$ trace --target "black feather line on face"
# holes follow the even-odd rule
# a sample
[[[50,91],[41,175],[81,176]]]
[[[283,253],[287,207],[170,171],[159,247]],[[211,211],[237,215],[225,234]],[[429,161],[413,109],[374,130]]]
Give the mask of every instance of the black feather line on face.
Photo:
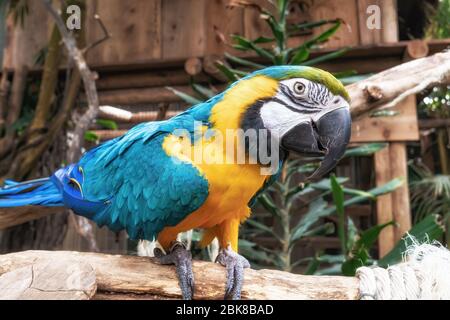
[[[283,84],[280,84],[280,88],[282,93],[292,102],[294,106],[297,106],[301,108],[296,108],[289,105],[283,102],[282,104],[288,108],[293,111],[300,112],[307,114],[315,113],[316,112],[320,110],[320,109],[316,107],[317,103],[314,99],[311,99],[310,95],[312,90],[309,90],[310,93],[309,93],[308,97],[310,101],[306,99],[300,98],[295,96],[289,88],[289,87]],[[275,100],[278,102],[281,100],[277,99]],[[311,101],[315,102],[313,103],[309,102]],[[311,85],[313,83],[310,83],[310,87]]]
[[[256,101],[253,105],[248,108],[244,114],[241,123],[241,128],[245,131],[249,129],[256,130],[259,134],[259,130],[262,129],[267,131],[266,141],[267,151],[267,156],[270,157],[271,155],[270,143],[271,139],[271,134],[270,130],[265,127],[262,119],[260,113],[260,111],[264,104],[270,101],[280,100],[275,98],[271,99],[260,100]],[[279,154],[280,159],[284,159],[287,157],[287,153],[280,145]],[[248,156],[250,149],[249,141],[247,137],[245,137],[245,149]],[[261,136],[257,133],[257,150],[259,150],[261,144],[260,140]],[[257,157],[257,162],[261,163],[258,152]],[[300,110],[294,110],[297,112]],[[280,103],[280,101],[276,101]]]

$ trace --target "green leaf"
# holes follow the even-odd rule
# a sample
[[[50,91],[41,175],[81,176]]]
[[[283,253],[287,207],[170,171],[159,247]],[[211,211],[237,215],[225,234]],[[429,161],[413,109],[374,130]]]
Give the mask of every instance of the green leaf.
[[[354,276],[357,268],[367,265],[370,258],[369,251],[373,246],[377,240],[381,231],[388,226],[394,224],[394,221],[392,221],[387,223],[375,226],[363,232],[351,250],[349,256],[342,266],[342,273],[347,276]]]
[[[375,198],[371,193],[361,190],[354,189],[348,188],[342,188],[344,194],[359,196],[371,199],[375,199]],[[332,190],[332,186],[330,184],[330,180],[324,179],[317,183],[310,183],[312,184],[308,185],[314,189],[323,191]],[[337,178],[337,181],[341,184],[345,183],[349,179],[347,178]]]
[[[400,112],[396,110],[375,110],[377,111],[373,111],[370,115],[370,117],[391,117],[396,116],[400,114]]]
[[[303,237],[322,236],[333,234],[335,231],[335,227],[334,223],[328,222],[323,224],[322,224],[314,228],[312,228],[303,233]]]
[[[341,255],[321,255],[316,258],[321,262],[329,264],[342,263],[346,260],[345,259],[344,255],[340,254]]]
[[[354,276],[357,268],[361,267],[365,265],[365,261],[361,260],[363,259],[355,258],[351,258],[353,259],[346,260],[342,265],[341,270],[343,275],[348,276]]]
[[[326,30],[322,33],[313,39],[312,42],[317,43],[322,43],[328,41],[330,37],[334,35],[340,27],[342,23],[342,21],[341,20],[337,20],[334,24],[333,26]]]
[[[237,57],[226,52],[224,54],[226,58],[235,63],[237,63],[244,66],[252,67],[258,69],[262,69],[267,67],[261,64],[255,63],[251,61]]]
[[[118,126],[116,122],[112,120],[102,119],[97,119],[96,121],[96,125],[97,124],[104,128],[112,130],[117,130],[118,128]]]
[[[216,62],[215,64],[218,69],[227,77],[230,82],[234,82],[240,79],[239,78],[230,68],[229,68],[221,62]]]
[[[265,37],[260,36],[262,37],[259,37],[256,39],[252,41],[257,44],[268,43],[272,42],[276,39],[272,38],[269,38]],[[226,52],[225,55],[227,54]]]
[[[307,275],[311,275],[315,274],[320,265],[320,261],[315,257],[314,257],[307,266],[305,271],[304,274]]]
[[[171,87],[167,87],[165,88],[171,91],[180,98],[187,103],[191,105],[195,105],[203,102],[197,98],[185,93]]]
[[[191,85],[195,92],[197,93],[206,99],[208,99],[216,95],[216,92],[204,86],[198,84],[192,83]]]
[[[280,23],[274,18],[275,17],[268,12],[261,16],[265,19],[271,30],[276,40],[278,48],[279,51],[283,51],[285,46],[286,33],[283,26],[284,22],[280,21]]]
[[[332,188],[332,184],[331,179],[323,179],[318,182],[310,183],[309,186],[315,189],[320,190],[331,190]],[[342,184],[348,181],[350,179],[346,177],[335,177],[335,178],[339,184]]]
[[[349,77],[357,75],[357,71],[355,70],[348,70],[344,71],[334,72],[332,74],[337,78],[339,79],[347,77]]]
[[[274,57],[272,53],[271,53],[267,50],[263,48],[262,48],[253,42],[241,36],[237,35],[232,35],[232,39],[236,42],[237,42],[238,47],[234,46],[236,49],[241,50],[247,51],[248,50],[252,50],[261,57],[263,58],[270,59],[272,62],[274,59]]]
[[[93,132],[88,130],[88,131],[85,132],[84,137],[85,141],[92,142],[97,143],[95,142],[99,141],[99,137]]]
[[[444,233],[445,229],[443,223],[440,219],[440,215],[429,215],[410,229],[394,247],[393,249],[378,261],[378,265],[382,267],[387,267],[391,265],[395,264],[401,261],[404,252],[406,251],[407,247],[411,245],[416,241],[419,243],[423,243],[423,242],[441,239]]]
[[[258,197],[258,201],[263,205],[263,207],[273,215],[277,217],[281,216],[280,215],[278,207],[276,206],[271,197],[267,193],[263,193]]]
[[[326,24],[335,23],[338,21],[336,20],[320,20],[318,21],[309,22],[303,23],[290,25],[289,28],[290,31],[297,30],[309,30],[322,26]]]
[[[362,248],[370,249],[374,245],[378,238],[382,230],[389,226],[394,225],[395,225],[395,221],[391,221],[386,223],[377,225],[372,227],[361,233],[361,235],[359,239],[356,243],[355,248],[356,250],[360,250]]]
[[[302,65],[307,66],[312,66],[316,64],[320,63],[333,59],[340,57],[345,54],[348,50],[348,48],[344,48],[327,54],[325,54],[313,59],[311,59],[303,63],[302,64]]]
[[[358,75],[346,76],[338,77],[341,82],[345,85],[349,85],[366,79],[373,75],[371,74],[366,74],[362,75]]]
[[[381,150],[387,146],[387,143],[369,143],[355,148],[347,149],[343,157],[353,157],[368,156],[373,154]]]
[[[352,248],[353,248],[355,243],[358,239],[358,230],[355,225],[353,221],[350,217],[347,217],[347,238],[346,244],[347,252],[351,252]]]
[[[277,6],[279,14],[279,18],[280,24],[285,24],[286,18],[286,17],[288,14],[288,8],[289,0],[277,0]]]
[[[340,240],[342,253],[345,255],[346,254],[345,225],[344,196],[344,193],[341,185],[336,178],[337,177],[333,174],[330,179],[334,204],[335,204],[338,216],[338,236]]]
[[[315,223],[321,218],[329,215],[325,209],[327,205],[326,201],[320,198],[312,202],[310,206],[309,210],[300,220],[296,226],[292,229],[291,233],[290,246],[294,245],[297,240],[304,236],[304,235],[314,223]]]
[[[270,257],[265,251],[257,249],[257,244],[253,242],[242,239],[239,239],[239,253],[243,255],[251,260],[264,263],[273,263],[273,261]]]
[[[296,51],[295,55],[292,59],[290,63],[296,65],[301,63],[308,59],[310,54],[310,50],[309,49],[305,47],[301,47],[300,49]]]
[[[252,219],[248,219],[246,222],[250,225],[258,229],[268,233],[270,234],[279,240],[280,240],[279,236],[274,232],[274,230],[269,227],[268,227],[265,225]]]

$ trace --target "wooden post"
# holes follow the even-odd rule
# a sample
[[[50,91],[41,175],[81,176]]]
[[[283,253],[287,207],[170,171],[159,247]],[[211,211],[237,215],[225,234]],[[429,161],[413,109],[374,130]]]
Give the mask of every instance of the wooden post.
[[[405,233],[411,228],[411,220],[410,203],[407,176],[408,175],[407,162],[406,143],[402,142],[394,142],[390,144],[390,155],[391,175],[391,179],[401,177],[405,179],[405,183],[391,194],[392,198],[392,207],[394,218],[396,225],[394,228],[394,238],[396,242],[400,240]]]
[[[376,186],[381,186],[391,180],[390,151],[390,143],[388,146],[376,153],[374,157],[375,164]],[[393,213],[392,194],[387,194],[378,197],[376,205],[377,213],[377,224],[381,224],[386,223],[394,219]],[[393,226],[388,226],[381,232],[378,240],[379,250],[379,256],[382,257],[392,249],[395,243],[394,230]]]

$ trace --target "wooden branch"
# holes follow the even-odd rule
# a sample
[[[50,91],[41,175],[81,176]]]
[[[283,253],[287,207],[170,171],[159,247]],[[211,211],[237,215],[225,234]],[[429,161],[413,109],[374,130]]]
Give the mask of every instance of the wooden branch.
[[[88,109],[77,122],[74,130],[73,131],[75,137],[72,141],[68,151],[68,161],[72,162],[76,160],[76,156],[81,148],[81,144],[83,140],[84,133],[92,122],[97,117],[99,104],[95,81],[97,77],[96,73],[92,72],[88,66],[81,50],[77,46],[76,40],[71,33],[67,30],[64,22],[58,12],[53,8],[51,0],[42,0],[49,13],[53,18],[62,38],[69,55],[74,61],[83,81],[88,105]]]
[[[377,107],[390,107],[394,106],[407,97],[417,93],[433,85],[450,83],[450,50],[427,57],[410,61],[374,75],[365,80],[347,86],[352,101],[351,106],[352,117],[356,117]]]
[[[24,298],[59,299],[69,297],[76,299],[113,299],[117,298],[158,299],[182,298],[174,267],[158,265],[153,258],[87,253],[55,251],[24,251],[0,256],[0,298]],[[331,299],[354,300],[359,298],[359,281],[354,277],[331,276],[303,276],[275,270],[258,270],[246,269],[242,295],[242,299]],[[210,262],[194,261],[195,289],[194,299],[223,299],[225,287],[226,271],[222,266]],[[34,278],[29,275],[32,267],[34,272]],[[11,288],[17,289],[11,293]],[[92,282],[95,275],[95,283]]]
[[[6,131],[5,135],[0,141],[0,158],[3,158],[6,154],[10,152],[13,146],[14,139],[15,135],[15,130],[13,127],[14,123],[18,120],[22,109],[22,103],[26,86],[26,83],[28,74],[28,70],[27,66],[23,65],[14,72],[14,77],[12,83],[11,93],[10,98],[8,103],[3,106],[7,109],[2,110],[7,113],[5,123],[4,123]],[[7,92],[5,93],[4,101],[1,103],[6,103]],[[7,83],[4,83],[3,86],[6,86],[2,90],[7,90]],[[7,77],[3,80],[7,81]]]
[[[22,224],[23,223],[53,214],[61,212],[61,207],[52,207],[30,206],[22,206],[24,207],[8,208],[0,208],[0,230],[10,227]]]

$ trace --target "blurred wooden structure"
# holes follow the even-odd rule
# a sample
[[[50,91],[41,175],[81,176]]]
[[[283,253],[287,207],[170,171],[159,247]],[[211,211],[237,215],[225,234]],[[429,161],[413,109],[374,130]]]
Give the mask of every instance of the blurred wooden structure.
[[[98,87],[101,104],[117,106],[132,112],[134,116],[128,121],[119,123],[119,131],[105,130],[94,124],[92,129],[102,140],[109,139],[121,134],[138,122],[156,120],[160,108],[169,109],[166,116],[175,114],[187,106],[165,86],[170,86],[188,93],[193,92],[189,84],[192,79],[201,83],[211,82],[216,87],[222,86],[211,68],[211,62],[222,57],[224,52],[231,49],[225,43],[230,42],[229,34],[239,34],[251,38],[267,35],[268,30],[256,9],[248,8],[229,8],[230,0],[89,0],[87,4],[87,16],[85,20],[87,31],[87,43],[92,43],[102,37],[102,30],[93,17],[98,13],[112,37],[91,50],[88,55],[88,64],[99,73]],[[339,18],[344,20],[345,24],[330,41],[311,55],[315,58],[336,48],[351,47],[349,53],[344,56],[317,66],[331,71],[354,70],[362,74],[378,72],[408,60],[441,51],[449,43],[432,41],[420,44],[407,41],[398,42],[398,21],[395,0],[328,0],[294,1],[289,16],[290,21],[300,22]],[[395,117],[380,117],[372,118],[367,115],[353,124],[352,144],[381,141],[388,143],[388,147],[376,154],[373,169],[375,173],[375,182],[378,186],[395,177],[407,175],[406,142],[419,139],[415,100],[411,97],[397,107],[399,115]],[[12,28],[12,21],[8,21],[4,65],[5,70],[12,72],[25,65],[33,72],[40,72],[40,67],[35,67],[35,58],[46,45],[52,24],[43,6],[37,1],[29,1],[30,13],[25,22],[24,28]],[[380,254],[385,253],[410,225],[409,198],[406,185],[392,194],[381,197],[377,204],[377,221],[381,223],[395,218],[400,226],[385,229],[380,239]],[[102,251],[124,252],[126,247],[126,237],[102,230],[98,232]],[[368,18],[367,7],[374,4],[381,8],[381,28],[368,30]],[[72,230],[68,234],[64,247],[76,250],[86,250],[86,246]],[[324,29],[317,29],[311,34],[297,34],[289,40],[293,46],[320,33]],[[358,206],[359,210],[348,210],[356,214],[370,216],[372,212],[369,206]],[[266,0],[250,0],[258,4],[267,4]],[[372,170],[366,167],[366,174]],[[243,53],[231,50],[235,54]]]

